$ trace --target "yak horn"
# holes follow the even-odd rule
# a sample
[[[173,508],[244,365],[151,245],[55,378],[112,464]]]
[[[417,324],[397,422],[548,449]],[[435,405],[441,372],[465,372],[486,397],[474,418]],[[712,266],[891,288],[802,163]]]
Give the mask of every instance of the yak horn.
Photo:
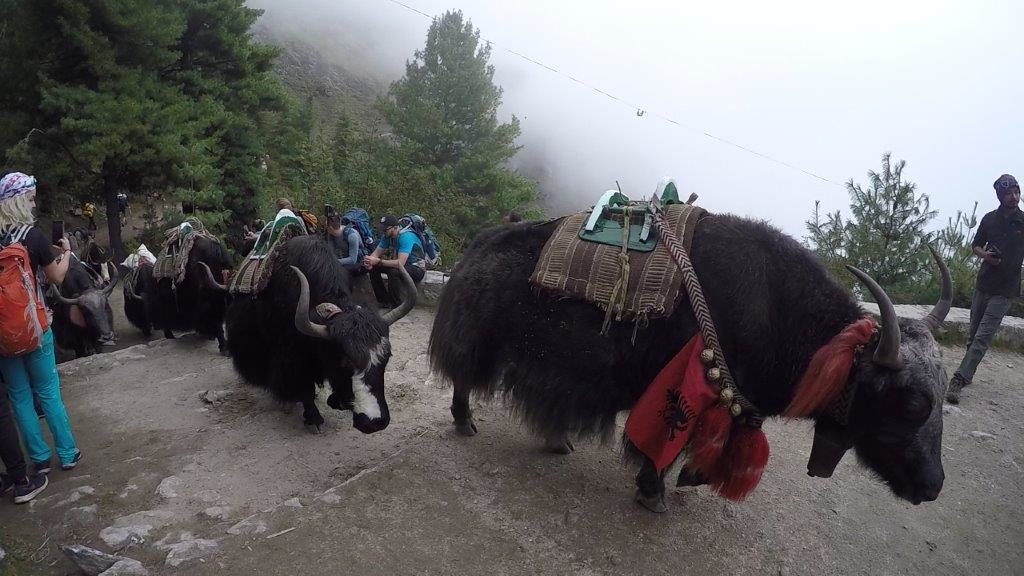
[[[201,261],[197,264],[202,267],[205,272],[205,279],[209,287],[217,291],[227,292],[229,287],[217,281],[208,265]]]
[[[61,295],[59,291],[55,286],[51,284],[48,290],[49,290],[50,295],[57,299],[66,305],[77,305],[80,299],[79,297],[73,298],[66,298]]]
[[[109,262],[107,264],[111,271],[112,272],[110,282],[101,290],[105,297],[109,297],[113,290],[119,279],[119,273],[117,269],[117,266]]]
[[[891,369],[900,370],[903,366],[900,356],[900,331],[898,318],[891,300],[882,288],[869,275],[854,267],[849,265],[845,267],[858,278],[869,290],[874,297],[878,305],[881,318],[881,335],[874,356],[874,362],[879,365]]]
[[[398,266],[405,294],[403,294],[401,304],[396,308],[382,315],[383,321],[390,326],[403,317],[408,314],[415,305],[418,293],[417,288],[404,266]]]
[[[326,326],[311,322],[309,318],[309,312],[310,294],[308,282],[303,272],[298,268],[294,266],[290,266],[297,276],[300,283],[300,293],[296,308],[294,320],[296,329],[301,333],[307,336],[324,339],[330,339]]]
[[[928,327],[933,331],[937,330],[941,326],[951,307],[953,286],[951,277],[947,266],[933,246],[927,245],[935,261],[939,268],[942,282],[941,287],[940,299],[931,311],[923,320]]]

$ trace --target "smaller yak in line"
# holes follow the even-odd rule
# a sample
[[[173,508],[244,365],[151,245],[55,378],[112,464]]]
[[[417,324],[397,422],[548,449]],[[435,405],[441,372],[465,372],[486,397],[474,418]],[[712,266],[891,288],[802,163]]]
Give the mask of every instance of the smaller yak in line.
[[[47,292],[48,303],[53,311],[53,332],[58,349],[74,352],[75,357],[83,357],[99,353],[104,346],[113,345],[116,339],[113,328],[113,314],[108,300],[118,279],[117,269],[111,265],[112,272],[111,279],[107,281],[91,266],[72,255],[66,276],[59,288],[51,285]]]
[[[165,338],[174,339],[174,331],[195,331],[201,336],[218,341],[220,353],[227,355],[227,348],[223,327],[224,317],[227,306],[227,295],[221,290],[210,285],[205,277],[211,272],[222,278],[232,267],[228,253],[222,245],[210,238],[200,237],[195,239],[188,257],[184,279],[176,285],[173,278],[154,278],[153,266],[147,263],[142,264],[137,276],[131,286],[125,285],[125,314],[131,324],[140,330],[148,337],[153,329],[162,330]]]
[[[267,389],[281,402],[302,402],[303,422],[319,430],[324,420],[315,403],[316,388],[327,381],[333,390],[326,403],[334,410],[353,410],[353,426],[364,434],[385,430],[391,419],[385,396],[384,373],[391,355],[389,327],[412,309],[418,292],[411,278],[402,268],[403,300],[399,307],[382,314],[373,306],[360,305],[352,295],[352,279],[321,237],[301,236],[288,241],[277,256],[277,264],[266,287],[256,295],[234,295],[228,308],[226,321],[228,342],[235,370],[250,384]],[[210,286],[226,292],[213,273],[208,271],[207,280]]]
[[[632,409],[662,368],[699,330],[686,293],[671,317],[654,320],[635,332],[632,323],[615,323],[607,336],[600,334],[605,313],[587,302],[537,292],[529,280],[543,248],[560,221],[511,225],[482,232],[464,254],[440,300],[429,344],[431,368],[454,384],[451,411],[458,431],[468,436],[478,432],[469,401],[470,393],[503,393],[514,411],[557,452],[568,453],[571,435],[611,438],[618,413]],[[696,225],[690,259],[703,286],[726,358],[740,392],[767,416],[782,415],[795,397],[796,387],[816,352],[865,315],[850,292],[837,283],[808,249],[768,224],[728,215],[705,214]],[[815,446],[809,466],[809,474],[827,477],[849,447],[898,497],[916,504],[936,499],[942,487],[942,401],[946,383],[939,349],[932,335],[950,308],[951,282],[945,266],[936,256],[942,275],[942,299],[925,321],[898,320],[890,299],[866,274],[855,272],[880,305],[881,330],[856,357],[845,383],[852,392],[843,418],[824,408],[807,415],[815,421]],[[637,500],[651,510],[664,511],[664,482],[650,459],[626,442],[626,455],[641,462]]]

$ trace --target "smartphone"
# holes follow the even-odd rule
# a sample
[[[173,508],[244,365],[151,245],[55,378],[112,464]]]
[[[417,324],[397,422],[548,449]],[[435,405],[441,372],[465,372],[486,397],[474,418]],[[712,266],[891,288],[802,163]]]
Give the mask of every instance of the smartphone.
[[[64,220],[54,220],[52,224],[52,228],[51,243],[58,246],[60,238],[61,240],[64,236]]]

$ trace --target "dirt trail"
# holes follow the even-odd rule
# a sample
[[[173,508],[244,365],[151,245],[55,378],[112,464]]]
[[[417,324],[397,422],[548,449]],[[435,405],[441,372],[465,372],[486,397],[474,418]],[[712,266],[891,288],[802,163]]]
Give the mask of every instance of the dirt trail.
[[[323,408],[327,424],[321,436],[302,427],[299,409],[284,410],[262,393],[241,383],[214,343],[187,337],[172,342],[163,339],[63,365],[64,394],[85,460],[73,473],[53,472],[50,489],[24,508],[0,502],[0,543],[12,557],[10,574],[75,574],[56,546],[76,542],[108,551],[120,549],[144,563],[152,574],[509,574],[1012,574],[1023,566],[1024,452],[1024,357],[997,351],[990,353],[960,407],[947,410],[944,440],[946,484],[939,501],[916,507],[897,500],[848,456],[831,480],[810,479],[804,474],[811,433],[807,424],[772,421],[766,426],[773,453],[760,487],[746,502],[732,505],[697,488],[670,490],[668,514],[654,515],[632,504],[632,471],[620,465],[615,446],[580,441],[571,457],[551,456],[495,402],[477,407],[480,434],[472,439],[455,436],[448,411],[451,393],[429,379],[424,346],[433,315],[419,308],[393,328],[393,356],[386,380],[393,423],[387,430],[367,437],[351,427],[351,415]],[[945,361],[950,372],[964,350],[947,347]],[[123,343],[136,333],[118,318]],[[214,404],[199,397],[213,389]]]

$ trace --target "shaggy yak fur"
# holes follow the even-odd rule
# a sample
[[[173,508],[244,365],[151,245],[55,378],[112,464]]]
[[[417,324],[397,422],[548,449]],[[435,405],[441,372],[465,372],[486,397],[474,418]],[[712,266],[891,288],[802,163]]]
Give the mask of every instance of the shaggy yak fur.
[[[153,327],[160,329],[160,326],[154,326],[151,319],[155,314],[152,309],[156,304],[156,282],[153,276],[153,265],[143,261],[133,274],[137,274],[136,282],[132,286],[127,282],[123,283],[124,310],[126,317],[131,324],[140,330],[146,338],[150,337]]]
[[[458,431],[469,436],[477,432],[469,402],[470,392],[486,395],[501,392],[514,410],[533,431],[546,438],[549,449],[563,453],[571,451],[570,435],[611,437],[617,414],[631,408],[665,365],[699,329],[684,290],[672,318],[654,320],[634,333],[633,323],[616,323],[606,336],[600,334],[605,312],[583,301],[539,293],[528,281],[544,246],[559,222],[512,224],[482,232],[465,253],[447,285],[438,307],[428,350],[433,369],[453,383],[454,391],[451,409]],[[864,314],[850,293],[834,281],[810,251],[768,224],[732,216],[707,214],[697,224],[691,255],[717,327],[724,354],[740,390],[767,416],[781,414],[793,398],[794,389],[815,352]],[[945,382],[939,350],[927,326],[921,321],[900,321],[899,352],[904,364],[902,369],[884,368],[871,360],[877,337],[857,359],[850,375],[857,388],[846,425],[840,425],[820,410],[813,415],[818,433],[849,449],[852,444],[861,461],[883,479],[897,496],[915,503],[936,499],[944,479],[941,458],[941,405]],[[648,459],[627,443],[625,453],[643,464],[637,478],[639,501],[650,508],[663,510],[663,482]]]
[[[47,301],[53,311],[53,331],[56,345],[62,350],[73,351],[76,358],[92,355],[101,351],[102,346],[115,343],[112,310],[107,300],[117,280],[116,276],[104,286],[102,278],[91,267],[72,256],[65,279],[58,289],[52,286],[47,294]]]
[[[224,316],[227,305],[227,297],[225,293],[210,287],[206,280],[206,272],[199,263],[204,263],[217,278],[222,278],[225,271],[232,270],[230,259],[224,247],[215,241],[201,236],[195,240],[189,255],[185,278],[175,287],[173,278],[161,278],[144,286],[145,309],[152,326],[162,329],[166,338],[174,339],[173,330],[181,331],[194,330],[200,335],[209,339],[217,338],[221,354],[227,354],[227,349],[223,329]]]
[[[327,402],[329,407],[340,410],[353,409],[353,426],[367,434],[388,427],[390,416],[384,393],[384,372],[391,354],[388,319],[381,317],[374,306],[361,305],[352,298],[352,280],[347,270],[339,263],[322,237],[304,236],[289,240],[284,247],[267,286],[256,296],[236,295],[230,304],[227,315],[228,340],[235,369],[249,384],[268,389],[282,402],[302,402],[304,423],[319,428],[324,420],[315,403],[316,387],[329,381],[332,392]],[[299,331],[296,315],[303,313],[323,333],[319,335]],[[308,285],[307,309],[301,313],[301,281],[294,268],[299,269]],[[415,300],[413,296],[399,310],[387,313],[395,320],[409,311]]]

